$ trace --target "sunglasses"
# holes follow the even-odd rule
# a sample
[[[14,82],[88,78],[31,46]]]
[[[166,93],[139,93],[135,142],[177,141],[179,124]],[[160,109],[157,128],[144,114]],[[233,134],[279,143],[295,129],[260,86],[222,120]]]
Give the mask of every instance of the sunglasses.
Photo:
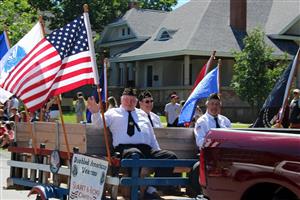
[[[153,103],[155,101],[151,100],[148,100],[144,101],[144,103],[149,104],[149,103]]]

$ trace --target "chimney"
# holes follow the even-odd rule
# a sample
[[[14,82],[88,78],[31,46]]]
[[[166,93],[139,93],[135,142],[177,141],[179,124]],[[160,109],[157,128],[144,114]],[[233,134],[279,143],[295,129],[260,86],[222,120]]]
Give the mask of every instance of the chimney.
[[[134,0],[130,0],[132,1],[129,1],[128,5],[128,9],[135,8],[135,9],[139,9],[139,5],[138,1]]]
[[[230,25],[231,27],[240,31],[245,31],[246,33],[247,22],[246,24],[247,12],[247,0],[230,0]]]

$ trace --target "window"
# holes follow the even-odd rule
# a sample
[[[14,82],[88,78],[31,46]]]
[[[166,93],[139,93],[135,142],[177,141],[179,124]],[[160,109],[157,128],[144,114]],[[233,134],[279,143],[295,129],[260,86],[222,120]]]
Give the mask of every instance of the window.
[[[125,36],[125,28],[122,28],[122,36]]]
[[[147,67],[147,87],[152,87],[152,82],[153,70],[151,65],[150,65],[148,66]]]
[[[159,40],[161,41],[165,41],[170,39],[170,36],[168,32],[167,31],[163,31],[160,36]]]
[[[130,35],[130,28],[127,28],[127,34]]]

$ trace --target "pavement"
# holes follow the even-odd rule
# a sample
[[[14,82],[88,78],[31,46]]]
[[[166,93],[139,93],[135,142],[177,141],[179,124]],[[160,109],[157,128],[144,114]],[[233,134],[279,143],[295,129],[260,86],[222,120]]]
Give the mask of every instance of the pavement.
[[[0,149],[0,192],[0,199],[3,200],[22,200],[35,199],[33,196],[29,197],[27,197],[27,196],[29,192],[28,190],[22,190],[10,189],[6,189],[7,186],[6,181],[7,177],[9,177],[10,171],[9,165],[8,167],[7,164],[7,160],[11,159],[10,158],[10,153],[6,150],[4,150]]]

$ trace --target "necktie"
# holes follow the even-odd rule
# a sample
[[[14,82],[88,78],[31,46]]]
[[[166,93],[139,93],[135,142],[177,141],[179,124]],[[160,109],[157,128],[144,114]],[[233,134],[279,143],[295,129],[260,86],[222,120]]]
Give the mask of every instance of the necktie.
[[[216,123],[216,128],[220,128],[220,126],[218,122],[218,117],[214,117],[214,119]]]
[[[132,116],[131,111],[128,111],[129,116],[128,117],[128,122],[127,133],[130,137],[134,135],[134,127],[135,125],[134,120]]]
[[[154,127],[153,124],[153,122],[151,118],[150,114],[148,114],[148,117],[152,127]]]

